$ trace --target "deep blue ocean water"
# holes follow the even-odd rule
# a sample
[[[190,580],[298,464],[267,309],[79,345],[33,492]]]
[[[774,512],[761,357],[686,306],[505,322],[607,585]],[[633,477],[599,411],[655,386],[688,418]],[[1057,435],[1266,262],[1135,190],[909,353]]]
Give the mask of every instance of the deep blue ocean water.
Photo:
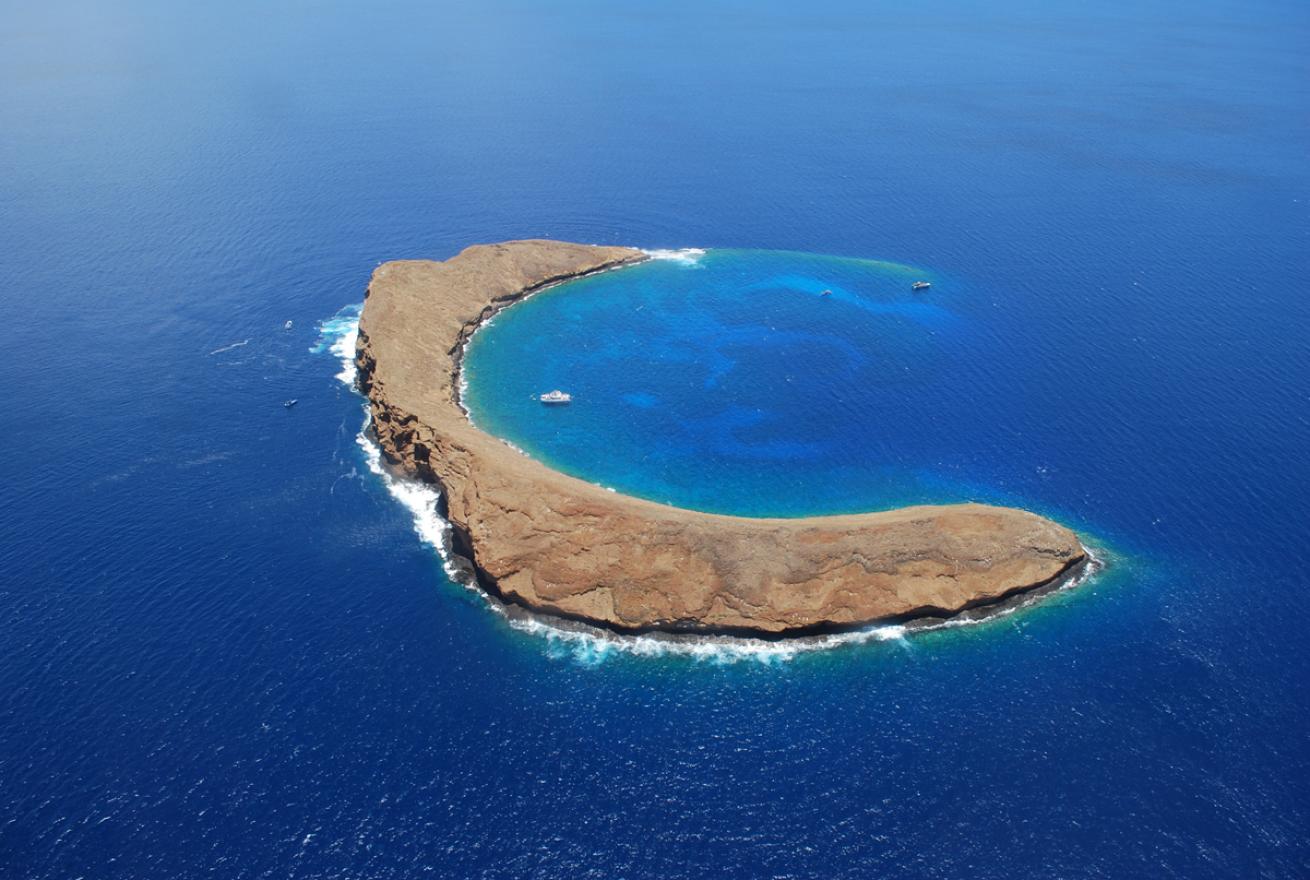
[[[81,3],[7,4],[0,33],[0,294],[10,324],[0,482],[0,877],[1296,877],[1310,875],[1310,655],[1305,547],[1310,516],[1310,10],[1295,2],[703,4],[250,4]],[[817,273],[835,296],[816,300],[795,283],[700,303],[695,323],[656,327],[548,294],[504,314],[481,342],[508,340],[554,308],[653,340],[607,374],[622,339],[551,351],[509,385],[469,383],[502,433],[545,431],[523,394],[568,385],[582,430],[518,436],[562,468],[693,507],[780,512],[972,497],[1022,504],[1074,524],[1105,550],[1111,567],[1087,585],[990,624],[795,655],[643,654],[518,630],[455,584],[356,442],[363,414],[330,349],[378,260],[450,256],[469,243],[533,236],[662,248],[709,247],[703,269],[781,259],[771,275],[795,275],[796,252],[890,261],[936,281],[930,298],[862,292],[890,311],[863,311],[835,290],[887,269],[836,260]],[[681,338],[691,350],[682,369],[643,358]],[[672,261],[632,271],[693,277]],[[555,328],[585,345],[586,326]]]

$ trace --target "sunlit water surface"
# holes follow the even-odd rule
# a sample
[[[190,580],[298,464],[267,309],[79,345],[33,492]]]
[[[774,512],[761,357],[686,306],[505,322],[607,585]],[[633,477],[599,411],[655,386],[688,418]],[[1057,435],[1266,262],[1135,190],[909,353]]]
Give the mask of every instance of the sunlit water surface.
[[[56,2],[7,9],[0,41],[0,292],[9,320],[0,516],[0,876],[20,878],[267,877],[1292,877],[1310,875],[1308,580],[1299,550],[1309,517],[1310,196],[1307,8],[1283,2],[797,4],[371,4],[367,6]],[[1024,505],[1074,525],[1106,551],[1111,567],[1094,581],[987,625],[792,653],[605,643],[511,621],[444,573],[430,497],[376,469],[342,357],[369,272],[381,259],[451,256],[470,243],[536,236],[660,249],[705,248],[698,263],[659,260],[526,301],[501,315],[470,352],[469,402],[479,423],[555,466],[633,493],[701,509],[789,515],[967,498]],[[573,407],[547,412],[528,397],[557,386],[576,394]],[[934,288],[915,298],[904,282],[923,276]]]

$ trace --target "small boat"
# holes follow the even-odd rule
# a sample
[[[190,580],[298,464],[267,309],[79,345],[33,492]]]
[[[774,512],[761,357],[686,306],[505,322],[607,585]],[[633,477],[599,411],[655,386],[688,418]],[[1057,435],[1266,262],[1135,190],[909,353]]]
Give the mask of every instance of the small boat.
[[[284,323],[284,330],[291,330],[293,326],[293,321],[289,320]]]
[[[298,403],[298,399],[291,399],[284,401],[284,408],[289,409],[293,407]]]
[[[549,405],[556,405],[567,404],[571,402],[571,395],[559,390],[553,390],[539,396],[539,400],[542,404]]]
[[[831,296],[832,292],[830,289],[825,289],[819,294],[824,297]]]
[[[931,283],[926,281],[916,281],[912,283],[912,290],[917,291],[925,290],[931,288]]]

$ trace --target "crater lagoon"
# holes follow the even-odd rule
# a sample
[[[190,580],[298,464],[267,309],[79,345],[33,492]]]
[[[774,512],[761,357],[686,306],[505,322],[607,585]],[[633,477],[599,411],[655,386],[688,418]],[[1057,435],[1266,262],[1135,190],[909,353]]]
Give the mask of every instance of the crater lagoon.
[[[1067,423],[1069,401],[1056,392],[1067,378],[1042,367],[1021,313],[1005,312],[981,289],[928,270],[889,262],[778,251],[717,249],[663,252],[648,262],[556,285],[497,314],[472,337],[463,360],[463,402],[477,425],[560,470],[622,492],[682,507],[747,516],[805,516],[967,500],[1016,501],[1003,486],[1039,476],[1060,458],[1058,428]],[[544,407],[537,396],[557,388],[573,395],[569,406]],[[1047,404],[1027,407],[1016,421],[1014,400]],[[912,291],[917,279],[932,282],[930,290]]]

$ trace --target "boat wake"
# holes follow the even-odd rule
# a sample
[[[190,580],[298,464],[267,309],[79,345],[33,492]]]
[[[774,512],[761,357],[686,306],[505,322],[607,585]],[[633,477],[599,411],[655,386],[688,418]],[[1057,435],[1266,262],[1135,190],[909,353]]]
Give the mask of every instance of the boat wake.
[[[746,661],[767,664],[782,663],[808,653],[877,642],[897,642],[909,647],[908,636],[914,633],[974,625],[1008,615],[1052,591],[1068,589],[1081,583],[1104,566],[1100,558],[1089,549],[1089,562],[1078,575],[1048,589],[1025,594],[994,608],[961,614],[947,620],[927,619],[900,625],[877,625],[849,632],[775,640],[733,636],[666,634],[625,635],[587,624],[546,617],[502,602],[479,587],[471,563],[453,551],[453,528],[440,514],[440,493],[434,487],[396,474],[384,463],[381,449],[370,434],[370,414],[365,402],[361,427],[355,438],[369,471],[377,476],[390,495],[410,512],[414,530],[421,542],[435,549],[442,561],[444,571],[452,581],[474,592],[513,629],[543,639],[549,656],[593,666],[614,657],[684,657],[703,664],[730,665]],[[314,354],[332,353],[342,365],[335,378],[355,392],[356,370],[354,356],[362,303],[345,307],[319,325],[319,339],[310,350]]]
[[[251,339],[246,339],[217,348],[209,352],[210,357],[211,356],[223,353],[248,345]]]

